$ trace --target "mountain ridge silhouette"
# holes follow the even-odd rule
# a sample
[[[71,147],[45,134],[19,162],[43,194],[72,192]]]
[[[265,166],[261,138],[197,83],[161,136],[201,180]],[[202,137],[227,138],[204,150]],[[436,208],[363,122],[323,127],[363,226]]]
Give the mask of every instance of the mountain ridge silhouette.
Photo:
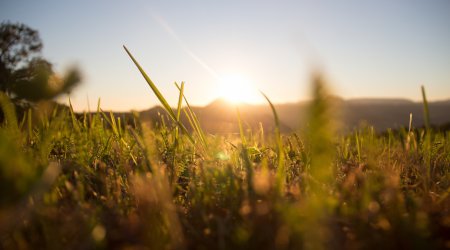
[[[413,113],[412,127],[421,127],[424,125],[423,110],[423,104],[406,99],[396,98],[366,98],[344,99],[337,97],[333,97],[332,105],[337,105],[340,113],[338,118],[341,122],[341,129],[345,131],[350,131],[357,127],[362,123],[366,123],[374,126],[377,131],[383,131],[389,128],[397,129],[403,126],[408,127],[410,113]],[[262,126],[264,130],[268,132],[273,131],[275,127],[272,112],[268,104],[242,104],[234,105],[222,99],[217,99],[204,106],[191,106],[192,110],[196,113],[202,127],[206,132],[214,134],[229,133],[235,133],[239,132],[236,111],[236,107],[238,107],[245,128],[255,131]],[[274,104],[280,119],[280,130],[284,133],[306,128],[307,116],[309,101],[300,101],[294,103]],[[446,100],[434,101],[428,103],[430,112],[430,120],[432,125],[441,125],[450,123],[450,99]],[[150,121],[158,123],[161,115],[165,115],[164,109],[159,106],[158,106],[139,112],[143,121]],[[182,111],[181,121],[185,124],[190,124]],[[166,121],[170,121],[169,117]]]

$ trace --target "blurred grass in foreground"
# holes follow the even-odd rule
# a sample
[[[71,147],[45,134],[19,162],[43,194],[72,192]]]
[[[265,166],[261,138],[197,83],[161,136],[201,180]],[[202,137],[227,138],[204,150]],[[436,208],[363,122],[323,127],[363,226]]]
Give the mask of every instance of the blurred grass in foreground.
[[[0,103],[5,117],[0,129],[0,249],[87,249],[91,248],[120,249],[351,249],[408,248],[429,249],[450,247],[450,216],[449,212],[450,174],[450,139],[448,133],[414,128],[376,135],[372,127],[363,127],[343,137],[333,134],[336,127],[324,80],[321,76],[315,76],[312,81],[313,99],[307,131],[282,136],[278,131],[251,131],[241,128],[241,137],[206,135],[191,108],[184,109],[194,131],[190,135],[179,120],[183,99],[187,105],[183,84],[176,86],[180,94],[176,112],[172,109],[142,68],[138,67],[167,112],[162,118],[161,126],[151,128],[136,115],[132,121],[126,121],[103,112],[99,104],[96,113],[75,114],[72,109],[56,108],[48,113],[30,110],[17,119],[14,107],[4,94],[0,94]],[[274,124],[278,123],[276,111],[266,96],[274,115]],[[164,119],[172,119],[173,123],[165,123]]]

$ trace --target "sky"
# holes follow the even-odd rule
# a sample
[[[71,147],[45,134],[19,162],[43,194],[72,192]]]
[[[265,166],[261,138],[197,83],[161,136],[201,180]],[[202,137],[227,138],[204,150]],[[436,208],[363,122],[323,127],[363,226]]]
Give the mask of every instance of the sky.
[[[45,0],[37,1],[1,0],[0,5],[0,19],[23,23],[38,30],[44,45],[43,56],[53,64],[57,72],[62,73],[73,65],[78,65],[83,75],[83,83],[69,95],[76,110],[95,109],[99,97],[102,109],[122,111],[147,109],[159,103],[156,98],[122,47],[125,44],[172,106],[177,104],[178,91],[173,82],[185,81],[185,94],[192,105],[206,105],[219,97],[233,98],[250,103],[264,102],[258,90],[263,91],[275,104],[308,100],[311,74],[319,70],[328,81],[333,94],[346,98],[405,98],[417,101],[421,99],[420,86],[424,84],[429,100],[450,99],[450,1],[355,1],[169,1],[123,1],[101,0],[55,1]],[[58,98],[62,102],[68,102],[68,95]]]

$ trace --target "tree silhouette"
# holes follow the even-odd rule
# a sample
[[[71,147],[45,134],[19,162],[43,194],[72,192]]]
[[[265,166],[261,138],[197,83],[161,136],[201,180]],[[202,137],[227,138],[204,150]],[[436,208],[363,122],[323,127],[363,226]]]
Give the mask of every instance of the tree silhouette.
[[[37,31],[23,24],[17,23],[3,22],[0,26],[0,91],[4,92],[10,97],[17,100],[26,100],[32,102],[42,100],[51,99],[62,93],[68,92],[81,81],[80,74],[77,69],[72,69],[66,72],[64,76],[58,76],[53,71],[51,63],[41,57],[41,52],[43,45],[41,40]]]

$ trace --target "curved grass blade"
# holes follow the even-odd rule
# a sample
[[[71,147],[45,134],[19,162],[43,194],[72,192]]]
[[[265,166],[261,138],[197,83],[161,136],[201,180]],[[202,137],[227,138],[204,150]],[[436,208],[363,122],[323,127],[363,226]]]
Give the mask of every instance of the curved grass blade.
[[[156,96],[166,110],[169,114],[171,116],[174,118],[175,118],[175,114],[170,106],[159,90],[153,82],[148,76],[137,61],[125,46],[123,46],[125,50],[136,66],[139,70],[142,75]]]
[[[163,107],[168,113],[171,118],[181,129],[188,137],[190,141],[194,144],[196,144],[194,140],[187,130],[183,124],[178,121],[177,122],[176,116],[174,112],[164,97],[161,93],[156,86],[148,76],[137,61],[132,55],[126,47],[127,46],[123,46],[125,50],[136,66],[154,93],[157,97],[160,102],[163,106]]]
[[[80,132],[81,129],[80,126],[78,119],[77,119],[74,111],[73,108],[70,97],[69,98],[69,108],[72,121],[72,124],[74,128],[77,132]]]
[[[200,125],[200,123],[196,115],[193,111],[186,97],[183,92],[183,97],[186,103],[188,112],[185,109],[184,111],[192,127],[197,133],[199,136],[201,141],[205,147],[207,146],[206,137]],[[179,87],[177,83],[176,85],[179,90],[180,90],[180,85]]]
[[[179,97],[178,101],[177,110],[176,118],[177,122],[180,122],[180,117],[182,106],[183,97],[184,87],[184,82],[181,82],[181,88],[179,90]],[[176,131],[176,135],[175,137],[177,142],[178,140],[179,132],[177,126]],[[176,82],[175,85],[177,85]]]
[[[275,123],[275,133],[277,146],[278,162],[277,175],[276,179],[278,188],[280,192],[284,190],[285,180],[285,176],[284,157],[284,153],[283,146],[281,138],[280,129],[280,124],[278,115],[275,108],[273,104],[270,100],[264,93],[260,91],[261,93],[265,98],[269,104],[271,108],[274,117]]]

